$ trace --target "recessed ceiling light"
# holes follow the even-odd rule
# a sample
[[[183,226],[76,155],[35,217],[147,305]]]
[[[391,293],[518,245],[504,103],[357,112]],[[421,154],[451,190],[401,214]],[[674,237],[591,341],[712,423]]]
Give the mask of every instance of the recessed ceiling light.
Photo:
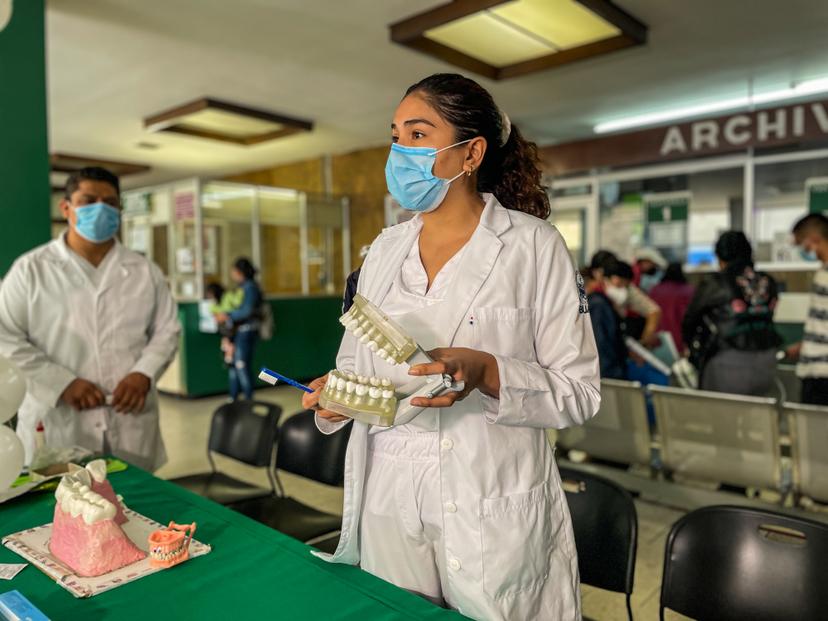
[[[96,166],[105,168],[119,177],[134,174],[146,172],[152,168],[148,165],[114,160],[107,160],[99,158],[75,154],[59,153],[52,153],[50,156],[50,167],[53,172],[70,173],[75,172],[83,168]]]
[[[608,0],[465,0],[452,2],[406,19],[390,26],[392,40],[450,63],[493,79],[505,79],[549,68],[646,42],[647,27]]]
[[[673,108],[656,112],[630,116],[596,124],[592,130],[596,133],[607,133],[627,129],[652,125],[714,113],[745,108],[750,106],[776,102],[803,97],[813,94],[828,92],[828,78],[819,78],[801,82],[788,88],[769,91],[748,96],[735,97],[692,106]]]
[[[309,121],[289,117],[271,112],[209,98],[202,98],[148,117],[144,119],[144,127],[150,131],[164,131],[247,146],[253,145],[298,133],[312,130],[313,124]]]

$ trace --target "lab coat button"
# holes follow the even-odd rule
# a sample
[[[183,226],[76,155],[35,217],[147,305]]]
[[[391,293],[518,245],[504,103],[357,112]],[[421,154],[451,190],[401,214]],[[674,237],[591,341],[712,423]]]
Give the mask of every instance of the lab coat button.
[[[457,511],[457,506],[456,504],[452,502],[448,502],[445,506],[447,512],[452,513],[456,513]]]
[[[446,450],[451,450],[453,447],[453,442],[452,440],[448,438],[444,438],[441,442],[441,447]]]
[[[455,558],[453,558],[448,561],[448,565],[451,570],[456,571],[460,570],[461,566],[461,565],[460,561]]]

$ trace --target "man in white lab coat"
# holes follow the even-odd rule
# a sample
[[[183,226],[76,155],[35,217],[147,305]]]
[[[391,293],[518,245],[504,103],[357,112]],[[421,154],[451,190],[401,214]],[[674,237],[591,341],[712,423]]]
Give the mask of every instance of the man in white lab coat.
[[[177,351],[180,330],[175,304],[160,268],[142,256],[122,246],[116,238],[121,212],[118,178],[102,168],[86,168],[70,176],[61,208],[70,228],[63,236],[18,258],[0,286],[0,354],[14,360],[27,376],[27,394],[19,412],[17,431],[25,446],[27,464],[34,454],[36,426],[42,421],[47,445],[57,447],[78,445],[97,452],[109,452],[145,469],[155,469],[164,463],[166,456],[159,426],[157,393],[154,385]]]

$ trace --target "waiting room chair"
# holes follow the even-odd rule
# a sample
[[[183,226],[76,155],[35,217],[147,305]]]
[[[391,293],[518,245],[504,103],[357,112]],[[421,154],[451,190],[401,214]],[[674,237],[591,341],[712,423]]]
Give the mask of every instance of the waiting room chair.
[[[228,504],[241,500],[275,495],[277,483],[274,479],[273,468],[274,443],[278,433],[278,423],[282,410],[280,406],[270,403],[254,401],[237,401],[221,405],[213,414],[208,443],[208,456],[211,472],[171,479],[172,482],[221,504]],[[270,489],[261,488],[239,480],[217,471],[212,453],[217,453],[254,467],[264,468],[268,474]]]
[[[798,402],[801,397],[801,380],[796,374],[796,365],[792,364],[778,364],[776,371],[776,381],[781,387],[783,394],[782,402]]]
[[[666,608],[698,620],[735,621],[751,620],[774,621],[807,621],[824,620],[828,611],[825,560],[828,555],[828,525],[805,519],[753,508],[726,506],[711,506],[692,511],[675,523],[667,537],[659,616],[663,621]]]
[[[344,481],[344,462],[351,426],[330,435],[321,434],[315,424],[314,411],[306,410],[288,418],[281,424],[276,457],[276,469],[332,486],[342,486]],[[319,511],[283,494],[279,496],[247,500],[232,504],[231,508],[251,518],[324,551],[334,551],[341,527],[341,516]]]
[[[828,502],[828,450],[826,450],[826,439],[828,439],[828,407],[785,402],[783,409],[789,421],[791,441],[791,454],[793,465],[793,485],[795,493],[823,502]]]
[[[649,466],[651,458],[650,444],[651,440],[644,392],[640,383],[616,380],[601,380],[601,405],[598,413],[583,425],[559,430],[556,445],[567,450],[576,449],[582,451],[595,458],[628,464],[637,464]]]
[[[560,473],[572,520],[579,565],[580,578],[582,583],[611,591],[625,594],[628,617],[632,621],[631,595],[633,590],[637,541],[637,515],[632,496],[624,489],[605,478],[571,469],[561,468]]]
[[[647,386],[651,392],[661,439],[661,457],[664,468],[669,471],[689,477],[746,487],[779,489],[781,485],[781,452],[779,438],[779,415],[777,403],[774,399],[656,386]]]

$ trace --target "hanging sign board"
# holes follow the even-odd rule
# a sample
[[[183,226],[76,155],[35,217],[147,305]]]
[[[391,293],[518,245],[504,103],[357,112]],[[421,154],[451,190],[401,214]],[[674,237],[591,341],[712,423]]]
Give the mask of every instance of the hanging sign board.
[[[601,167],[650,163],[742,151],[748,148],[767,148],[794,144],[828,140],[828,99],[729,115],[619,134],[598,137],[544,148],[541,152],[545,173],[557,175]]]

